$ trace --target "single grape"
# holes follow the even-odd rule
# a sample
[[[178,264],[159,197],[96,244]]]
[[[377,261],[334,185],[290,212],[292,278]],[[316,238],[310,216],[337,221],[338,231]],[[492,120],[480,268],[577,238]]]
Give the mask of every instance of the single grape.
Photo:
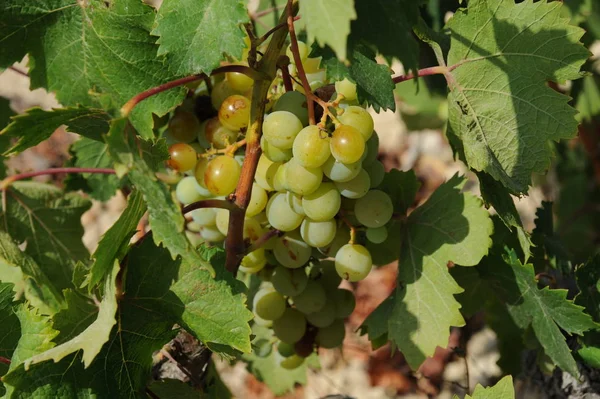
[[[269,200],[266,207],[266,214],[270,225],[274,228],[281,231],[291,231],[299,227],[304,217],[294,212],[287,202],[285,193],[275,193]]]
[[[299,132],[294,141],[293,146],[293,156],[301,165],[307,168],[317,168],[322,166],[327,161],[331,154],[330,147],[330,139],[327,132],[321,131],[316,125],[312,125],[306,127]]]
[[[304,314],[308,314],[316,312],[323,308],[327,300],[325,291],[322,285],[313,280],[309,280],[306,287],[299,295],[292,297],[295,308]]]
[[[203,198],[200,194],[196,188],[195,179],[193,176],[186,176],[179,181],[176,187],[175,193],[177,198],[179,202],[185,205],[202,200]]]
[[[340,284],[342,279],[337,273],[334,262],[330,260],[323,260],[315,264],[314,264],[310,271],[309,277],[313,280],[318,281],[325,289],[328,292],[333,289],[336,289]]]
[[[294,193],[292,192],[287,192],[286,195],[286,199],[289,205],[292,209],[293,210],[300,215],[305,215],[305,213],[304,209],[302,205],[302,196]]]
[[[296,354],[294,354],[288,357],[283,357],[279,358],[276,353],[276,363],[281,367],[288,370],[292,370],[297,368],[303,364],[304,360],[304,358]]]
[[[227,72],[225,75],[226,80],[231,87],[233,89],[239,92],[245,92],[249,90],[254,84],[254,80],[245,74],[238,72]],[[231,65],[239,65],[248,66],[248,62],[238,62]]]
[[[307,321],[314,326],[322,328],[331,325],[335,321],[336,317],[336,307],[334,302],[330,300],[326,300],[325,304],[320,310],[306,315]]]
[[[379,138],[376,132],[373,133],[366,143],[366,155],[363,161],[363,167],[373,162],[377,159],[379,148]]]
[[[293,154],[291,149],[281,149],[272,145],[266,140],[265,136],[261,136],[260,144],[263,154],[273,162],[286,162],[292,158]]]
[[[168,128],[169,133],[177,142],[190,143],[196,139],[200,127],[200,123],[194,114],[190,112],[178,109],[170,120]]]
[[[264,269],[266,265],[265,248],[258,248],[243,257],[240,266],[239,270],[248,273],[257,273]]]
[[[328,296],[330,300],[335,304],[336,314],[336,318],[342,319],[350,316],[355,309],[356,301],[354,294],[349,290],[340,288],[328,292]]]
[[[380,226],[382,227],[374,228],[367,228],[366,232],[366,236],[367,240],[375,244],[380,244],[386,241],[388,234],[387,228],[384,226]]]
[[[369,140],[373,133],[374,125],[373,119],[367,110],[361,107],[357,106],[350,106],[344,110],[344,111],[338,118],[342,124],[351,126],[360,132],[362,136],[365,141]]]
[[[275,111],[266,116],[263,125],[263,134],[270,144],[281,149],[289,149],[293,147],[293,143],[296,136],[303,128],[302,122],[293,113],[286,111]]]
[[[337,231],[336,235],[333,241],[327,246],[319,248],[319,251],[328,257],[334,257],[341,247],[342,247],[348,243],[350,239],[350,233],[348,229],[343,226],[341,226]]]
[[[336,160],[343,163],[350,164],[360,160],[365,150],[365,141],[360,132],[351,126],[341,124],[334,130],[330,143],[330,147],[331,153]]]
[[[303,241],[300,235],[296,230],[288,233],[275,242],[273,252],[278,262],[284,266],[293,269],[298,268],[306,264],[310,258],[312,251],[309,245]]]
[[[197,154],[193,147],[187,144],[183,143],[177,143],[170,146],[168,150],[170,157],[167,163],[169,167],[180,172],[186,172],[194,168],[196,164],[197,158]]]
[[[277,170],[274,177],[273,182],[273,186],[276,191],[283,191],[288,189],[287,185],[286,174],[288,163],[283,163]]]
[[[388,195],[384,192],[379,190],[371,190],[364,196],[356,201],[354,210],[357,220],[363,225],[367,227],[374,228],[380,227],[386,224],[391,218],[394,210],[392,201]]]
[[[218,229],[223,235],[227,235],[229,224],[229,210],[225,209],[217,209],[216,212],[215,224]]]
[[[271,288],[262,288],[255,294],[253,301],[253,307],[254,313],[263,319],[268,320],[276,320],[282,316],[286,308],[286,302],[283,296]]]
[[[343,341],[345,337],[345,328],[343,320],[338,319],[328,326],[323,328],[320,328],[317,334],[316,341],[320,347],[330,349],[336,348],[342,345]]]
[[[190,231],[191,232],[196,232],[196,233],[200,231],[201,225],[192,220],[193,221],[188,221],[186,224],[186,230]]]
[[[307,195],[312,193],[318,189],[322,182],[323,174],[321,167],[308,168],[301,165],[296,158],[292,158],[286,165],[287,165],[285,172],[285,186],[288,190],[300,195]]]
[[[330,179],[335,182],[345,182],[350,180],[357,176],[361,169],[362,165],[360,161],[350,164],[346,164],[336,161],[332,155],[324,164],[322,167],[324,174]]]
[[[305,212],[308,217],[315,221],[326,221],[334,218],[340,209],[341,199],[340,195],[333,183],[322,183],[316,191],[308,195],[303,196],[302,200],[302,204]]]
[[[204,139],[211,145],[215,148],[220,149],[224,149],[229,145],[235,143],[240,132],[231,130],[223,125],[218,118],[212,118],[203,124],[204,128]]]
[[[232,95],[239,94],[236,90],[233,89],[227,80],[223,80],[214,84],[211,93],[211,104],[215,110],[219,110],[222,104],[226,99]]]
[[[309,49],[307,45],[303,42],[302,41],[298,41],[298,53],[300,57],[300,61],[303,63],[307,58],[309,53]],[[291,63],[295,63],[295,59],[291,48],[291,43],[287,48],[286,50],[286,54],[289,58]]]
[[[200,234],[203,239],[209,242],[219,242],[224,240],[225,236],[214,226],[203,226],[200,230]]]
[[[209,162],[204,173],[204,181],[208,190],[216,196],[225,196],[231,194],[235,189],[241,173],[241,167],[234,158],[226,155],[218,156],[210,161]]]
[[[199,186],[205,188],[206,190],[205,173],[208,164],[208,160],[206,158],[202,157],[200,158],[199,158],[195,166],[194,171],[194,176],[196,181]],[[212,193],[211,192],[207,190],[210,195],[212,195]]]
[[[251,197],[250,201],[246,210],[246,216],[251,217],[257,215],[262,212],[266,205],[268,201],[268,196],[266,191],[261,186],[256,183],[253,183],[251,193]]]
[[[279,342],[277,345],[277,351],[281,356],[285,357],[289,357],[295,354],[294,346],[290,344],[288,344],[284,342]]]
[[[293,344],[301,339],[306,330],[306,320],[304,315],[296,309],[290,308],[286,308],[282,316],[273,322],[273,329],[275,336],[283,342],[290,344]]]
[[[276,111],[287,111],[292,113],[298,117],[302,124],[304,126],[308,125],[308,110],[306,96],[298,91],[290,91],[285,93],[279,98],[271,110]]]
[[[385,167],[380,161],[376,160],[365,166],[364,169],[368,174],[370,179],[370,188],[375,188],[379,186],[383,182],[385,175]]]
[[[273,191],[276,189],[273,187],[275,175],[278,169],[282,164],[280,163],[273,162],[267,158],[263,153],[259,159],[255,176],[255,180],[258,185],[267,191]]]
[[[300,232],[303,239],[306,243],[313,247],[323,247],[329,245],[335,237],[337,230],[337,224],[334,218],[326,221],[320,222],[315,221],[309,218],[305,218],[300,227]]]
[[[249,123],[251,102],[248,98],[238,94],[235,94],[226,98],[221,105],[218,116],[220,122],[227,128],[233,131],[238,131],[247,127]]]
[[[341,277],[352,282],[360,281],[368,275],[372,267],[372,261],[370,253],[364,246],[356,244],[346,244],[338,250],[335,256],[335,264],[336,270]]]
[[[201,208],[194,210],[190,213],[193,220],[201,226],[216,226],[216,214],[215,209],[211,208]]]
[[[360,198],[367,194],[369,190],[370,186],[370,178],[367,172],[362,168],[358,175],[353,179],[346,182],[335,182],[335,186],[336,186],[341,195],[347,198],[354,199]]]
[[[303,269],[292,269],[282,266],[276,266],[271,277],[271,282],[276,290],[283,295],[288,296],[295,296],[300,294],[306,287],[308,281],[308,277]]]
[[[356,84],[352,82],[346,78],[341,81],[335,82],[335,89],[337,93],[343,95],[346,101],[352,101],[357,99],[357,95]]]

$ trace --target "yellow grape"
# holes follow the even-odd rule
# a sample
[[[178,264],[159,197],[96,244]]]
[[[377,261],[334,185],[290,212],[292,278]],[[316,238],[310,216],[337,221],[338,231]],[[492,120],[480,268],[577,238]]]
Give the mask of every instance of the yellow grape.
[[[248,98],[238,94],[234,94],[234,95],[227,97],[220,106],[218,117],[220,122],[226,127],[231,130],[236,131],[247,127],[249,122],[251,102]]]
[[[353,127],[359,131],[363,137],[365,141],[369,140],[373,133],[374,127],[374,122],[371,116],[368,111],[361,107],[357,106],[348,106],[344,111],[338,118],[342,124],[349,125]]]
[[[330,145],[330,149],[333,156],[337,161],[347,164],[351,164],[360,160],[365,150],[365,141],[361,133],[356,129],[351,126],[340,124],[333,133]]]
[[[170,135],[179,142],[189,143],[195,140],[198,134],[200,127],[200,123],[194,114],[190,112],[181,110],[177,110],[169,122],[168,130]]]
[[[232,157],[221,155],[209,161],[204,172],[204,182],[208,190],[216,196],[223,196],[231,194],[235,189],[241,172],[241,168],[238,162]]]
[[[205,139],[217,149],[224,149],[229,145],[235,143],[239,134],[239,131],[233,131],[226,127],[222,125],[218,117],[216,117],[207,121],[207,122],[204,126],[204,135]]]
[[[246,92],[252,87],[254,83],[253,79],[246,75],[242,73],[238,72],[228,72],[224,75],[226,75],[226,79],[232,89],[241,92]],[[239,65],[248,66],[248,62],[242,62],[233,64],[231,65]]]
[[[193,147],[187,144],[183,143],[177,143],[170,146],[169,149],[170,158],[167,162],[167,165],[171,168],[180,172],[186,172],[190,170],[195,166],[197,159],[197,154]]]

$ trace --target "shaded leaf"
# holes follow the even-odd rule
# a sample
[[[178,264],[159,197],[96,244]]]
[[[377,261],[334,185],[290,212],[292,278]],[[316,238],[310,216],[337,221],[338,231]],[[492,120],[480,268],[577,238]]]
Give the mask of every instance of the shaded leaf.
[[[515,399],[515,390],[513,384],[512,376],[504,376],[498,383],[492,387],[485,388],[479,384],[477,384],[474,390],[472,395],[466,395],[465,399]],[[455,394],[453,398],[457,399],[459,398]]]
[[[314,0],[305,0],[300,2],[300,13],[303,18],[308,38],[308,42],[312,42],[316,41],[321,47],[328,45],[335,53],[340,60],[345,60],[347,53],[346,49],[347,39],[350,32],[350,25],[351,21],[356,19],[356,14],[353,0],[332,0],[328,1]]]

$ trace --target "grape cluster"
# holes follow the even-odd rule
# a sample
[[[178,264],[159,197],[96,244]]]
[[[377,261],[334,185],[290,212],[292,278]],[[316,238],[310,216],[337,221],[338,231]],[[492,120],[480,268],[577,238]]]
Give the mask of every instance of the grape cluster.
[[[344,319],[354,310],[354,297],[351,291],[339,288],[342,279],[354,282],[364,279],[372,268],[371,253],[359,241],[367,240],[378,245],[387,239],[387,225],[393,217],[393,204],[388,194],[378,188],[384,179],[384,166],[377,159],[379,141],[370,114],[358,103],[355,83],[345,79],[336,83],[332,106],[319,125],[309,125],[307,102],[301,85],[286,93],[277,79],[272,87],[268,112],[263,120],[260,157],[243,228],[244,239],[253,250],[241,260],[240,272],[258,275],[263,282],[251,301],[256,323],[271,327],[278,340],[276,352],[282,367],[295,368],[318,346],[331,349],[340,345],[345,337]],[[171,142],[169,168],[183,176],[175,186],[176,197],[184,205],[208,198],[226,198],[236,189],[244,156],[241,141],[249,124],[251,79],[241,73],[227,73],[224,79],[214,83],[209,99],[199,94],[195,104],[203,104],[200,110],[184,105],[174,113],[167,127],[167,139]],[[192,211],[186,233],[192,242],[221,245],[228,232],[229,213],[227,209],[203,208]],[[324,70],[319,69],[319,59],[309,58],[306,44],[299,43],[301,57],[312,91],[327,84]],[[291,63],[289,73],[296,74],[296,67]]]

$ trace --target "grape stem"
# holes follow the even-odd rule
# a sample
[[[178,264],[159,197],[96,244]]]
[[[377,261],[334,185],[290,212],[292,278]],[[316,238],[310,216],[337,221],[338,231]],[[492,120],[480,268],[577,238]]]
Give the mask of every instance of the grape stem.
[[[274,32],[287,26],[287,22],[283,22],[278,24],[272,28],[259,38],[257,38],[257,45],[259,45],[265,42]],[[301,18],[298,16],[292,18],[295,21]]]
[[[291,75],[290,75],[288,67],[289,67],[290,63],[289,57],[284,55],[279,58],[277,65],[278,68],[281,72],[282,78],[286,92],[293,91],[293,83]]]
[[[275,237],[280,237],[285,233],[279,230],[275,229],[271,230],[264,234],[260,237],[251,245],[247,248],[246,253],[247,254],[248,254],[260,248],[266,244],[269,240]]]
[[[392,78],[393,82],[396,84],[409,80],[415,79],[421,77],[441,74],[444,75],[449,72],[456,68],[458,64],[451,67],[439,66],[424,68],[417,71],[417,73],[411,73],[404,75],[399,75]]]
[[[0,363],[4,364],[9,365],[11,364],[11,360],[7,358],[0,356]]]
[[[235,207],[231,202],[226,200],[212,199],[201,200],[190,204],[182,208],[182,213],[186,214],[194,210],[204,208],[218,208],[230,210],[234,209]]]
[[[144,100],[150,97],[173,88],[181,86],[198,80],[207,79],[208,75],[204,73],[201,73],[174,80],[152,88],[138,94],[129,100],[121,109],[121,115],[125,117],[129,115],[135,106]],[[226,65],[213,70],[210,75],[213,75],[230,72],[235,72],[244,74],[255,80],[264,79],[263,74],[253,68],[243,65]]]
[[[223,149],[209,149],[204,153],[200,154],[200,157],[207,158],[217,154],[225,154],[233,157],[239,148],[244,147],[247,143],[247,139],[243,139],[230,145]]]
[[[68,167],[64,167],[62,168],[52,168],[39,171],[23,173],[10,176],[1,181],[0,182],[0,190],[4,191],[13,183],[16,181],[44,175],[50,175],[68,173],[82,174],[83,173],[108,174],[115,174],[115,171],[113,169],[103,168],[90,168]]]

